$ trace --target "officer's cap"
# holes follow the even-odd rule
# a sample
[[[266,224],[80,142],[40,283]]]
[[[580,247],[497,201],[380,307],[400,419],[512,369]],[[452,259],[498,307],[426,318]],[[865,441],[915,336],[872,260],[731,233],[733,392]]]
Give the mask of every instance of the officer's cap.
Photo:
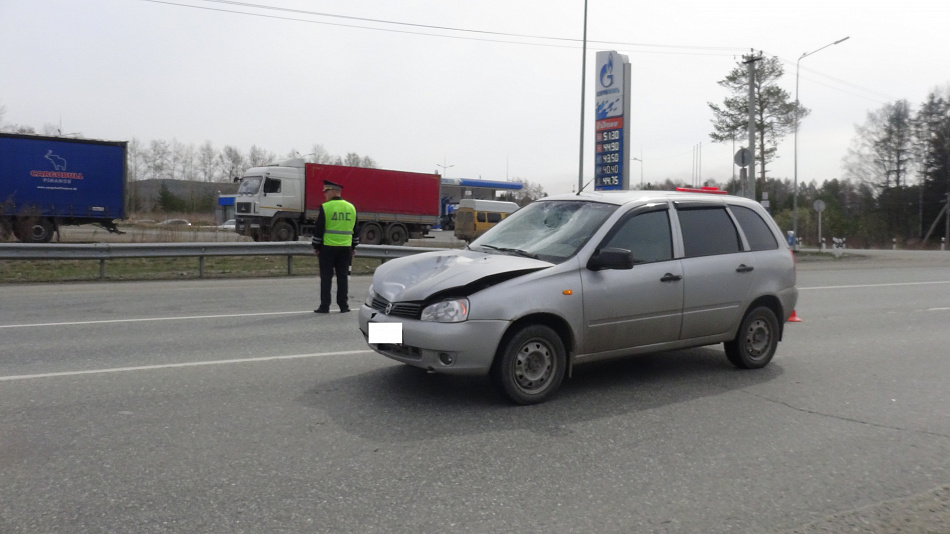
[[[324,184],[323,188],[324,192],[331,190],[342,190],[343,186],[334,182],[328,180],[324,180],[323,184]]]

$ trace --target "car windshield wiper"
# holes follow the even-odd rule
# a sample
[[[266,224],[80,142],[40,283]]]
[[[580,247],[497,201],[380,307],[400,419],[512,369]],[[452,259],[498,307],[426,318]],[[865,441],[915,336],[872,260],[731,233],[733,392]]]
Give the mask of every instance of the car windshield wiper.
[[[533,259],[538,259],[538,256],[534,254],[520,249],[497,247],[490,245],[479,244],[478,246],[491,249],[510,254]]]

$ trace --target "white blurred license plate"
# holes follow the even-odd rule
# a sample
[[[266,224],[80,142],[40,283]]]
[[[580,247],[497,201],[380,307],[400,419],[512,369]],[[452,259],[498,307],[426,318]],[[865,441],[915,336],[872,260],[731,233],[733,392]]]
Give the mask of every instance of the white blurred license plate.
[[[402,323],[376,323],[370,322],[368,325],[368,343],[373,344],[402,344]]]

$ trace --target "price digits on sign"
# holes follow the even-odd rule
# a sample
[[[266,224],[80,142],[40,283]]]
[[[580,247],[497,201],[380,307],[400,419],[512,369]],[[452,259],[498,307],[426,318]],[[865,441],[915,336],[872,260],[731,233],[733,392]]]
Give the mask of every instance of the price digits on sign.
[[[596,150],[595,189],[618,189],[622,187],[623,150],[623,130],[619,128],[607,130],[601,130],[596,133]]]

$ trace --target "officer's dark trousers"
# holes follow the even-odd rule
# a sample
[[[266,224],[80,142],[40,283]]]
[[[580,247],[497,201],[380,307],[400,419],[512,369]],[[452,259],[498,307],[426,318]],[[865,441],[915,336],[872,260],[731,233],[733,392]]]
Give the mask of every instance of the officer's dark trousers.
[[[335,274],[337,278],[337,304],[343,309],[347,309],[348,283],[348,273],[351,260],[351,247],[323,246],[319,254],[319,263],[321,283],[320,308],[328,309],[331,302],[331,296],[332,278]]]

